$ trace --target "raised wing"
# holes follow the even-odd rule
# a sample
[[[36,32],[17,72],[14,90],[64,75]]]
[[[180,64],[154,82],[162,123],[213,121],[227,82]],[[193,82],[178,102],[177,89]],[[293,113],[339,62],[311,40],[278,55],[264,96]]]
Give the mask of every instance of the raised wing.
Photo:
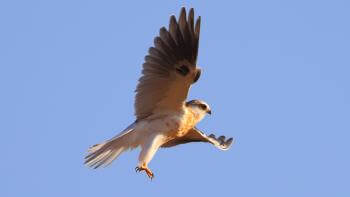
[[[207,142],[212,144],[218,148],[222,150],[228,150],[230,147],[233,141],[233,138],[228,138],[230,139],[225,140],[226,137],[225,136],[221,136],[217,138],[216,138],[214,134],[212,134],[208,136],[207,135],[196,128],[192,128],[185,136],[178,138],[176,138],[162,145],[161,147],[170,147],[182,144],[193,142]]]
[[[154,113],[162,111],[177,111],[181,109],[186,98],[191,84],[195,83],[200,76],[200,69],[196,67],[196,63],[198,51],[200,28],[200,18],[199,16],[194,26],[194,9],[190,9],[187,19],[185,8],[182,7],[178,23],[175,16],[171,16],[168,30],[164,27],[160,28],[159,36],[155,37],[154,42],[154,47],[150,47],[143,66],[142,75],[136,88],[135,107],[135,114],[138,119],[142,119]]]

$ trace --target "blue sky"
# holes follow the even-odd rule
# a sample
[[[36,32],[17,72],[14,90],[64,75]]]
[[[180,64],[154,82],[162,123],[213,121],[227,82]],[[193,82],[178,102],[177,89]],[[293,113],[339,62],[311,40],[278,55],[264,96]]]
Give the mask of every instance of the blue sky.
[[[0,1],[0,119],[2,159],[0,166],[0,196],[36,196],[40,197],[71,196],[210,196],[218,195],[233,196],[350,196],[350,159],[349,155],[350,121],[350,50],[349,1],[300,1],[249,0],[245,1],[85,1]],[[203,16],[198,63],[204,69],[201,78],[191,90],[189,99],[198,98],[207,101],[213,110],[213,115],[204,119],[199,125],[202,130],[235,137],[237,143],[228,151],[222,152],[207,144],[191,144],[158,151],[150,165],[156,176],[151,183],[144,174],[136,174],[133,168],[137,165],[138,150],[124,154],[108,168],[92,170],[82,166],[87,147],[115,135],[134,120],[133,113],[134,91],[141,69],[143,58],[161,26],[167,26],[171,14],[178,15],[182,5],[195,8],[195,14]]]

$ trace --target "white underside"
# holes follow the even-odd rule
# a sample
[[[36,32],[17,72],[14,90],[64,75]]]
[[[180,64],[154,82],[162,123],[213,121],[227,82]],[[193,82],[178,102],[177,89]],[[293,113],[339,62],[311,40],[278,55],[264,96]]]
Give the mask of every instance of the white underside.
[[[150,162],[154,155],[161,145],[167,142],[167,138],[166,134],[171,131],[177,128],[176,126],[183,124],[185,121],[184,117],[184,113],[168,114],[163,113],[157,117],[151,117],[141,121],[134,123],[115,137],[100,144],[94,146],[89,149],[91,159],[86,162],[87,165],[97,167],[101,166],[105,166],[109,164],[114,160],[123,152],[126,150],[135,148],[139,146],[141,147],[141,152],[139,156],[139,166],[146,166]]]

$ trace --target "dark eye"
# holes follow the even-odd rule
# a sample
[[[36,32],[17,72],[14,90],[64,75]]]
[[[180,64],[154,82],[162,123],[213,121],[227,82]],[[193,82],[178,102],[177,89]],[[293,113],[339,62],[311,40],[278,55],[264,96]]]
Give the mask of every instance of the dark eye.
[[[201,104],[199,105],[202,110],[206,110],[207,108],[207,106],[203,104]]]

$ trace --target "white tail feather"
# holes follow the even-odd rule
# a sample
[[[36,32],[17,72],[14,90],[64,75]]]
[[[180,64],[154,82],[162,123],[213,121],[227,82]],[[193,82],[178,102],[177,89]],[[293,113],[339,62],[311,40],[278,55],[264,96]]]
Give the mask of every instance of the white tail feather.
[[[134,129],[135,123],[131,125],[115,137],[100,144],[97,144],[89,148],[88,151],[89,154],[85,157],[85,163],[87,166],[97,168],[101,166],[105,166],[104,167],[108,165],[117,158],[120,154],[129,149],[135,148],[138,144],[135,142],[137,141],[134,134]]]

